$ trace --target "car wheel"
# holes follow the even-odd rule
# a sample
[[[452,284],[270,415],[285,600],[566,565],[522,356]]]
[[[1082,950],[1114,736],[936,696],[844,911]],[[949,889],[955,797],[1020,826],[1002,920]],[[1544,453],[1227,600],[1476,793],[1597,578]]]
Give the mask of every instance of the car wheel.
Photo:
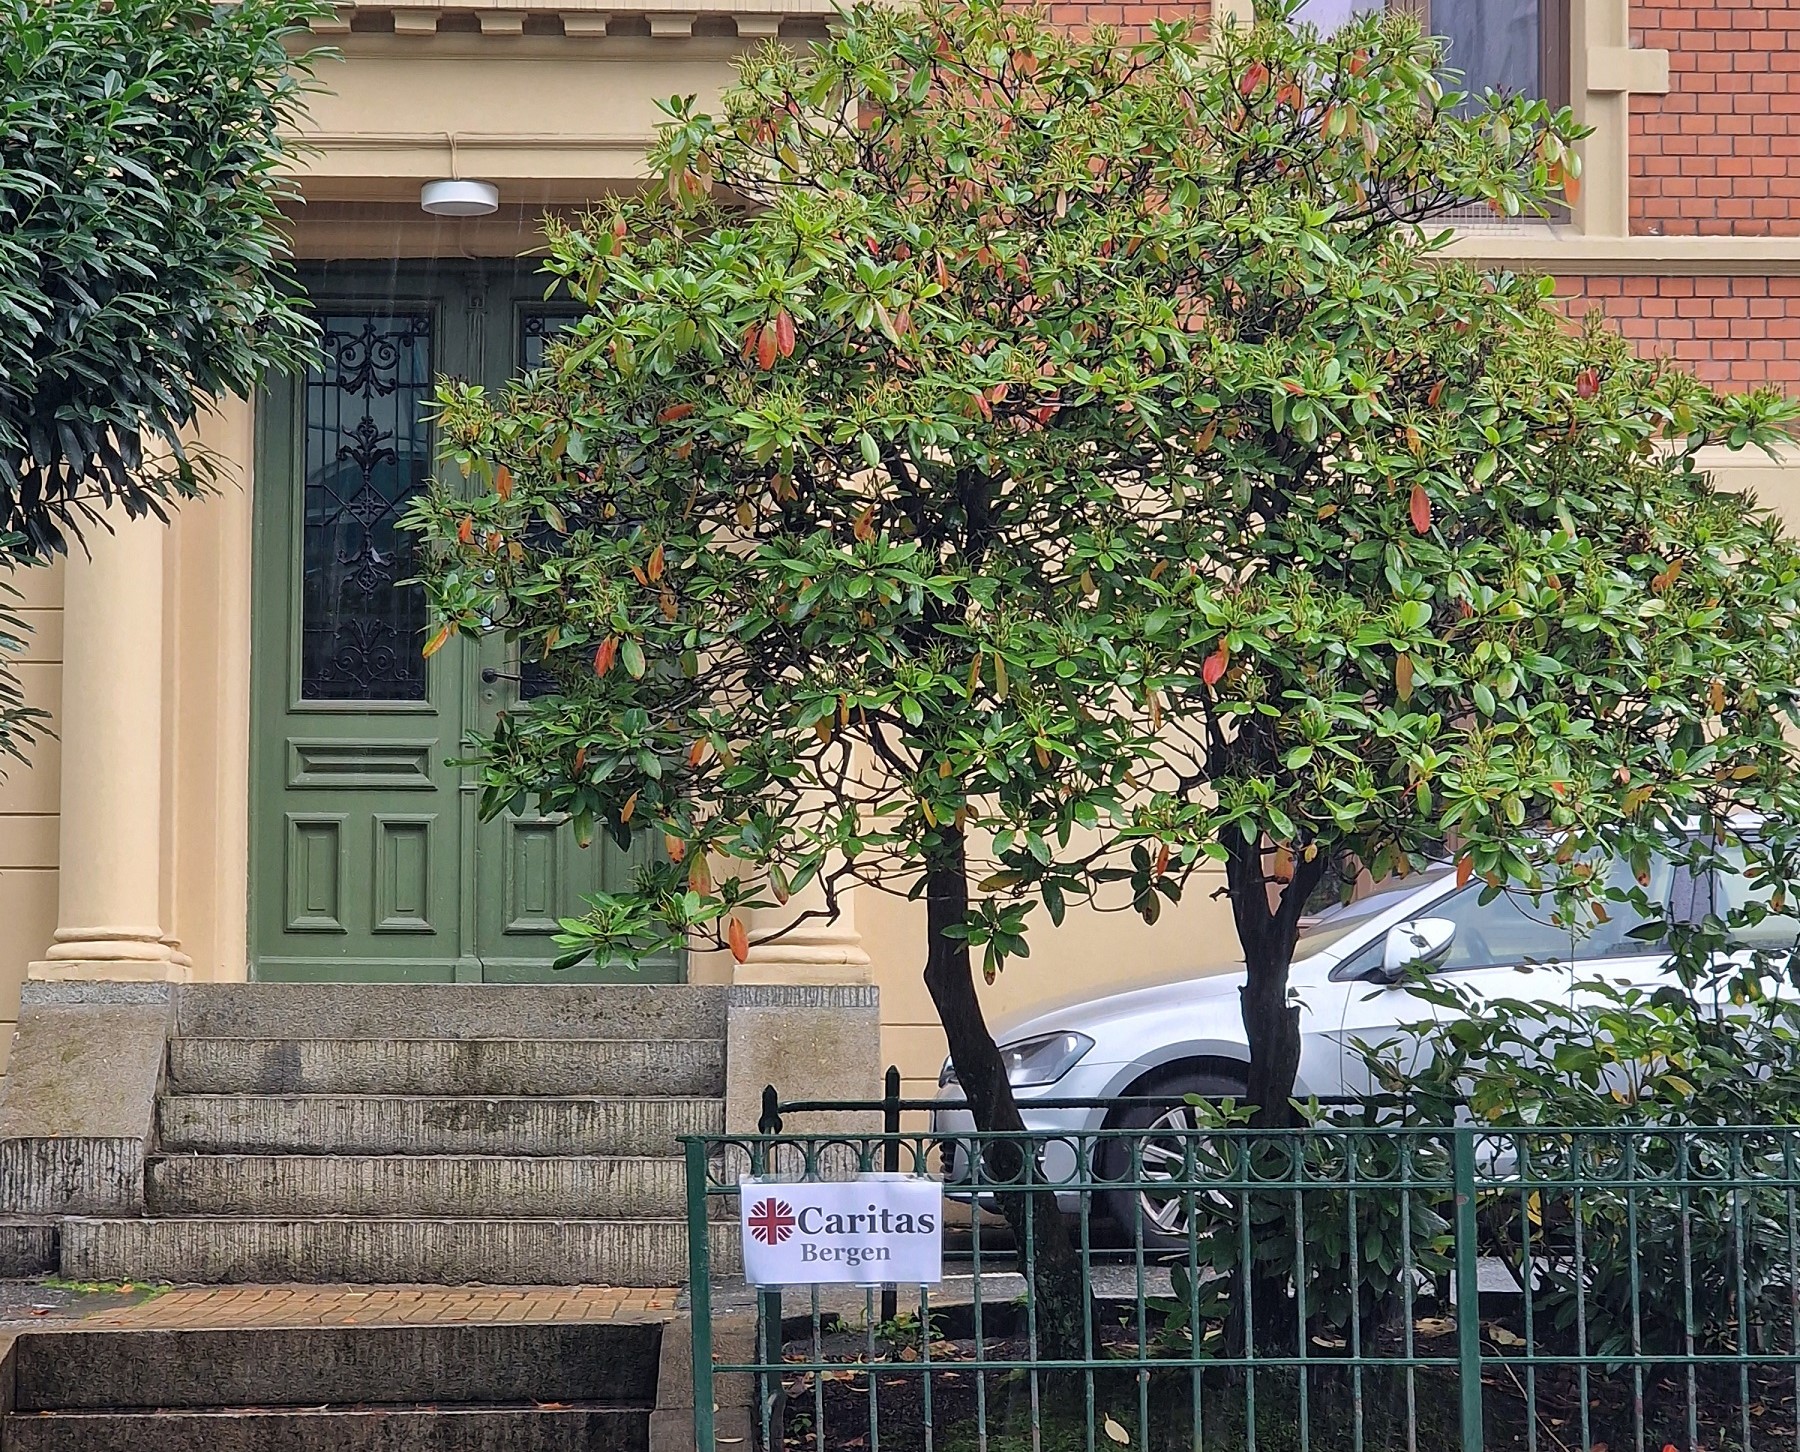
[[[1245,1082],[1222,1073],[1187,1072],[1139,1089],[1132,1096],[1167,1097],[1173,1103],[1132,1105],[1109,1117],[1107,1129],[1141,1131],[1139,1135],[1108,1138],[1100,1157],[1102,1179],[1118,1181],[1140,1181],[1129,1188],[1107,1191],[1103,1198],[1103,1211],[1135,1247],[1140,1215],[1144,1249],[1162,1251],[1187,1248],[1191,1210],[1189,1194],[1179,1190],[1158,1191],[1157,1180],[1178,1181],[1183,1174],[1185,1147],[1197,1125],[1193,1108],[1183,1101],[1190,1095],[1203,1099],[1244,1098]],[[1139,1144],[1142,1177],[1134,1175],[1132,1144]],[[1212,1195],[1222,1209],[1230,1204],[1224,1195]]]

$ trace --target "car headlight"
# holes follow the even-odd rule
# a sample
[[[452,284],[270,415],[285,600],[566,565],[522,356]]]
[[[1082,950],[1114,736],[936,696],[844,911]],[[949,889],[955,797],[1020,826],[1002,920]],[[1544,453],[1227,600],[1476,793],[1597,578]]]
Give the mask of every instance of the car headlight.
[[[1093,1040],[1079,1033],[1061,1032],[1041,1036],[1002,1046],[1000,1051],[1009,1082],[1015,1087],[1038,1086],[1052,1084],[1064,1076],[1093,1046]]]
[[[1015,1087],[1031,1087],[1052,1084],[1065,1075],[1093,1046],[1094,1040],[1076,1032],[1060,1032],[1043,1035],[1001,1046],[1000,1053],[1010,1084]],[[953,1061],[946,1057],[938,1081],[940,1089],[959,1083]]]

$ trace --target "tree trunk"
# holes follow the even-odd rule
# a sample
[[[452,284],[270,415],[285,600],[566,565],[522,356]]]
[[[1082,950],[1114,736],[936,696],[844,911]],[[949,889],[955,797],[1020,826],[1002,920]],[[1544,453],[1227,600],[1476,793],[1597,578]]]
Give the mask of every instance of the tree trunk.
[[[928,949],[924,978],[948,1040],[952,1062],[979,1132],[1005,1132],[1025,1129],[995,1039],[986,1024],[974,986],[969,945],[944,930],[964,922],[968,908],[966,851],[961,833],[940,829],[945,842],[927,871]],[[1012,1231],[1022,1259],[1028,1239],[1033,1251],[1032,1288],[1037,1304],[1039,1355],[1049,1359],[1081,1359],[1084,1354],[1084,1333],[1091,1311],[1084,1301],[1079,1264],[1052,1189],[999,1193],[999,1206]],[[984,1158],[984,1179],[1004,1180],[1022,1176],[1023,1159],[998,1145]]]
[[[1278,906],[1271,908],[1269,900],[1270,879],[1264,870],[1262,842],[1233,835],[1227,841],[1227,882],[1234,916],[1246,963],[1246,983],[1240,994],[1242,1019],[1250,1052],[1247,1091],[1255,1128],[1286,1129],[1299,1123],[1292,1101],[1300,1059],[1300,1006],[1289,1002],[1288,978],[1302,905],[1325,871],[1323,855],[1295,862],[1291,879],[1282,885]]]

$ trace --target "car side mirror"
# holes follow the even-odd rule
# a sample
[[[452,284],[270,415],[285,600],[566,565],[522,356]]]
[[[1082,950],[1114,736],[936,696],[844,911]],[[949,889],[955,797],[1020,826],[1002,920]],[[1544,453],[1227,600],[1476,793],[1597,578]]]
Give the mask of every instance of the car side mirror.
[[[1442,960],[1452,948],[1456,925],[1448,919],[1426,917],[1399,924],[1389,930],[1385,941],[1382,965],[1374,975],[1379,981],[1391,985],[1400,982],[1414,965],[1430,966]]]

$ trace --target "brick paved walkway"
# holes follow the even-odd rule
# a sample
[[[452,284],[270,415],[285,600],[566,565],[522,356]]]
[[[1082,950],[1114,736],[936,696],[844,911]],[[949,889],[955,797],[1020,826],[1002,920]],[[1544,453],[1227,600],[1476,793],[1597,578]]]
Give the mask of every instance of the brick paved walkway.
[[[214,1329],[443,1323],[565,1322],[667,1320],[673,1313],[677,1291],[584,1286],[484,1287],[301,1285],[237,1285],[175,1288],[127,1305],[104,1306],[68,1319],[87,1329]]]

